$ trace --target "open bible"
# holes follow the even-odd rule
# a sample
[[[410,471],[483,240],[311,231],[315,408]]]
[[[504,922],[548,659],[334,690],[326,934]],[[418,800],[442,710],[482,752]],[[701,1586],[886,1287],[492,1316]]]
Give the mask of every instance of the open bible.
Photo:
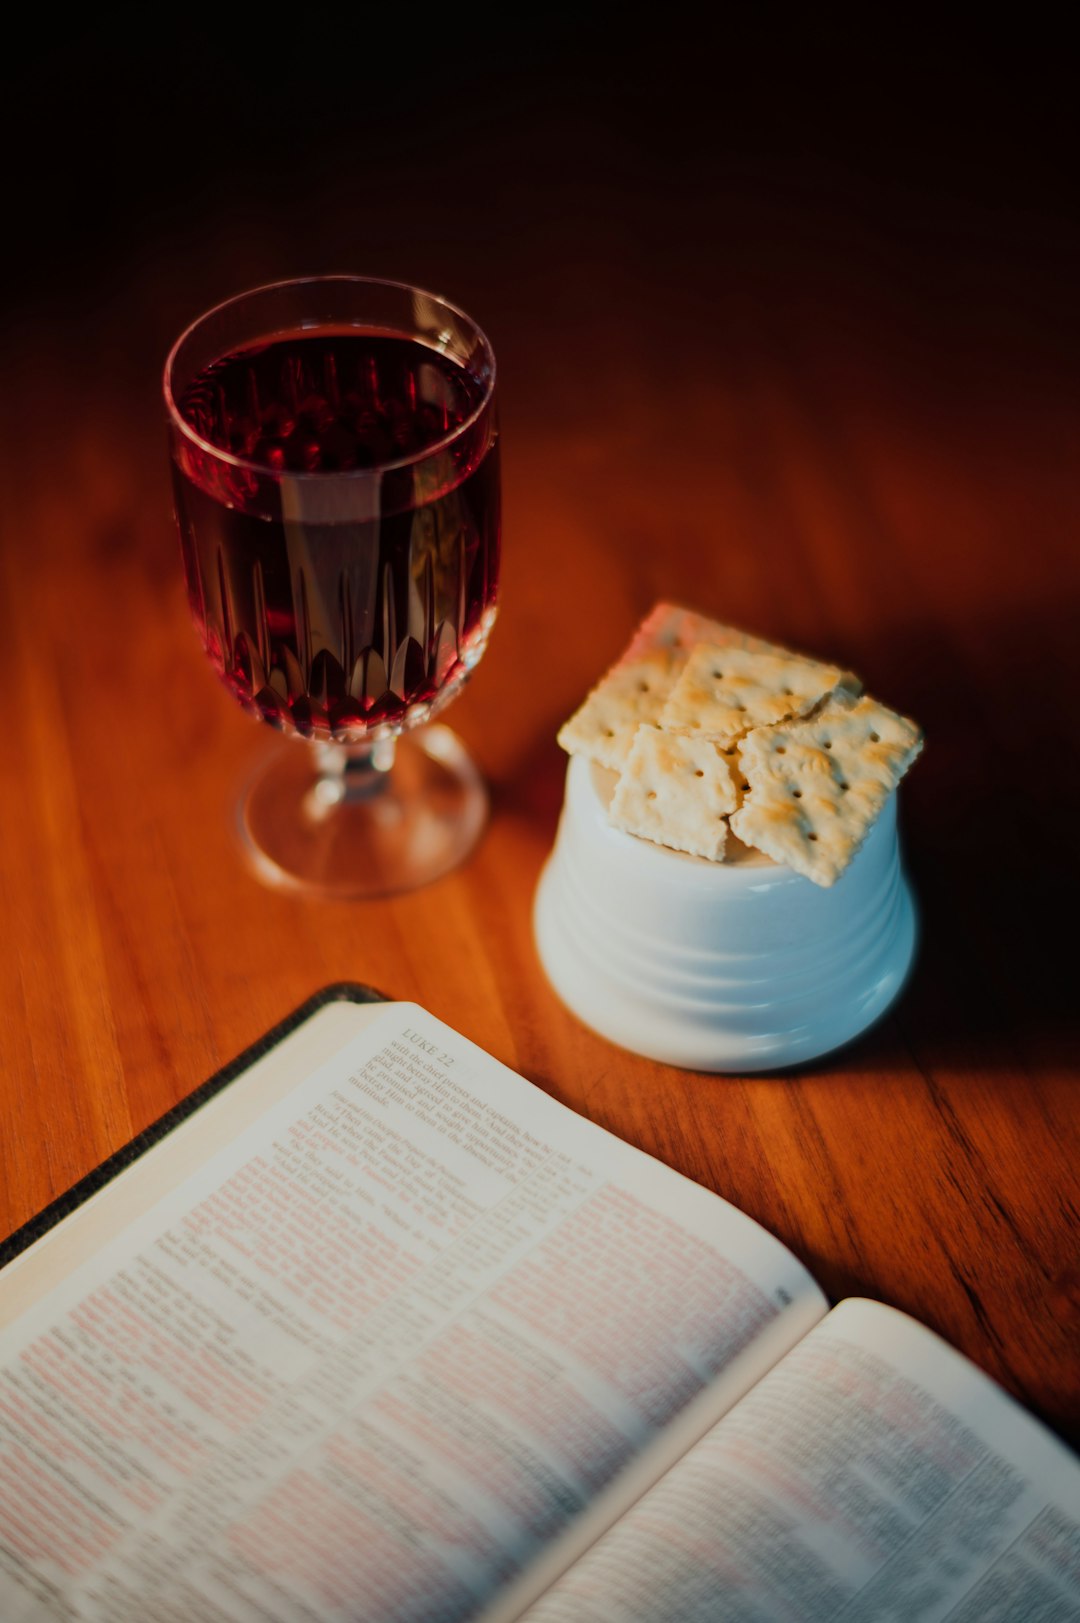
[[[1080,1465],[1058,1440],[931,1331],[883,1305],[851,1299],[833,1309],[793,1254],[733,1206],[566,1109],[414,1004],[326,1001],[0,1271],[0,1618],[197,1623],[351,1619],[371,1623],[583,1623],[949,1619],[949,1623],[1080,1619]]]

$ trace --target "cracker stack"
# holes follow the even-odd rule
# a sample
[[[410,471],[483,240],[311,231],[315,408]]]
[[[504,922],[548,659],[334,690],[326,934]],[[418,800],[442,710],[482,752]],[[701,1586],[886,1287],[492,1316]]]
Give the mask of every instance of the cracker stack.
[[[923,746],[917,726],[862,693],[858,679],[836,666],[805,658],[682,608],[662,603],[641,623],[626,651],[559,731],[560,746],[619,774],[610,806],[611,821],[632,834],[715,862],[723,859],[729,828],[744,842],[822,886],[832,885],[851,861],[887,799]]]

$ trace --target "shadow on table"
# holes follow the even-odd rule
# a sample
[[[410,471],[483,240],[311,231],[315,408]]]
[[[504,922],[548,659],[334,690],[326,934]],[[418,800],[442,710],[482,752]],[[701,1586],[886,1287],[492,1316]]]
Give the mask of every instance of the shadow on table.
[[[926,726],[927,746],[904,791],[904,846],[921,920],[920,954],[899,1019],[921,1058],[954,1065],[1037,1070],[1075,1054],[1080,1018],[1070,946],[1080,908],[1075,651],[1080,605],[1067,600],[1017,606],[1009,615],[976,617],[948,637],[920,627],[881,648],[874,665],[894,675],[911,711]]]

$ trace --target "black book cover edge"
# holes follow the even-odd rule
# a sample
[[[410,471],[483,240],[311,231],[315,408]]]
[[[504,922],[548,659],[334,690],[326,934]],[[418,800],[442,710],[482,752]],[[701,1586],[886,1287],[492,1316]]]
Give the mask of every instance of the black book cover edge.
[[[337,982],[319,990],[169,1110],[49,1204],[0,1243],[0,1270],[65,1218],[261,1058],[323,1006],[337,1002],[369,1003],[387,1001],[385,994],[361,983]]]

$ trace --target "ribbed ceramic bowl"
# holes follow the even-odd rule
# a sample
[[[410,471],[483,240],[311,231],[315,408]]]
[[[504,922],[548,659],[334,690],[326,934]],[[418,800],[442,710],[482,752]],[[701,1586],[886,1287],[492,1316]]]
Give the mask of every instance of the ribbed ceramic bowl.
[[[813,1059],[851,1040],[883,1014],[902,988],[915,951],[915,912],[900,862],[894,794],[844,875],[827,890],[735,842],[734,860],[711,863],[637,839],[613,827],[605,814],[615,777],[577,756],[569,763],[563,811],[553,851],[538,886],[533,924],[541,962],[557,994],[584,1023],[619,1046],[671,1064],[703,1071],[743,1073],[784,1068]]]

